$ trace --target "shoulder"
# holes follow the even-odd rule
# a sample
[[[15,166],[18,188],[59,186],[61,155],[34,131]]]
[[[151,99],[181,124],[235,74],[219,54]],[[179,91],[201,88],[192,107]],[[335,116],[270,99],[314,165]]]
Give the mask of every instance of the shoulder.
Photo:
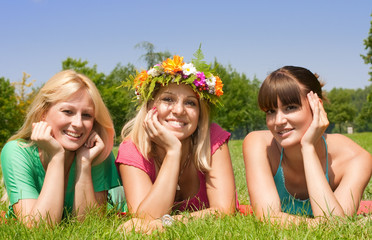
[[[364,149],[359,145],[348,137],[341,134],[328,134],[325,136],[327,144],[328,153],[334,161],[341,163],[347,169],[350,167],[359,166],[362,168],[371,170],[372,166],[372,157],[370,153]]]
[[[263,131],[253,131],[248,134],[247,135],[244,139],[243,144],[243,148],[250,148],[263,147],[267,147],[271,145],[274,139],[270,131],[266,130],[261,130]]]
[[[24,162],[27,160],[31,160],[32,159],[38,155],[38,151],[36,145],[31,145],[30,147],[29,143],[16,140],[12,140],[14,141],[7,142],[4,146],[1,152],[1,162],[3,166],[5,163],[9,163]]]
[[[214,154],[217,149],[225,143],[228,142],[229,138],[230,138],[231,134],[223,129],[217,124],[215,123],[211,123],[210,128],[210,139],[211,149],[211,153]]]

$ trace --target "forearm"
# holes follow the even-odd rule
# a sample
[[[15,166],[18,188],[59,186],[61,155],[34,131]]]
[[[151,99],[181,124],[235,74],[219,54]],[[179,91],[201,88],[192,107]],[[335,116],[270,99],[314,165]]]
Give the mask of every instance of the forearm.
[[[165,214],[170,212],[174,203],[175,195],[178,182],[178,178],[180,167],[180,162],[181,156],[180,152],[168,152],[164,159],[160,169],[157,177],[149,192],[137,208],[134,213],[139,217],[144,218],[150,218],[155,219]]]
[[[81,221],[89,208],[99,205],[95,196],[91,172],[91,162],[86,162],[82,160],[77,159],[76,168],[76,176],[75,189],[73,209],[74,213]]]
[[[55,155],[48,165],[45,176],[44,183],[40,192],[40,194],[34,205],[30,208],[26,205],[20,208],[22,216],[20,217],[29,225],[33,225],[37,223],[42,219],[47,221],[52,224],[60,222],[62,218],[64,202],[64,188],[65,184],[64,177],[64,154]]]
[[[305,174],[309,196],[314,216],[329,216],[333,215],[340,216],[344,216],[344,212],[342,208],[330,186],[326,178],[318,156],[313,146],[307,146],[302,148],[302,152],[304,164]]]

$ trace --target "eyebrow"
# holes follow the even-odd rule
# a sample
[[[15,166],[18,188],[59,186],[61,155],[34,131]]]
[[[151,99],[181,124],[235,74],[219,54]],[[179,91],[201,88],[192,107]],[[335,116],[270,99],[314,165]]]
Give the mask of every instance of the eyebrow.
[[[178,95],[172,92],[165,91],[162,93],[164,93],[172,95]],[[186,97],[191,97],[197,99],[199,99],[194,95],[190,95]]]

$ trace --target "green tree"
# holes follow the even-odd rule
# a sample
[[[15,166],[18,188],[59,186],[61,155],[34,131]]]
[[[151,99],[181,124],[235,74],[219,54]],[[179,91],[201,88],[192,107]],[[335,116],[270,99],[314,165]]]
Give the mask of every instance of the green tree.
[[[23,116],[19,107],[16,93],[15,92],[15,87],[11,84],[9,80],[2,77],[0,79],[0,93],[1,91],[0,100],[0,116],[1,114],[0,123],[0,150],[6,142],[19,128],[22,124]]]
[[[338,126],[337,130],[339,133],[343,132],[347,124],[352,125],[354,119],[357,111],[356,106],[351,103],[353,93],[356,90],[351,89],[333,88],[327,95],[329,102],[324,105],[329,120],[331,124]]]
[[[146,53],[140,57],[145,60],[147,64],[147,69],[151,68],[152,67],[156,64],[161,62],[167,58],[171,57],[171,53],[167,51],[161,52],[154,52],[155,48],[153,44],[149,42],[145,41],[143,42],[141,42],[135,45],[135,48],[141,48],[146,50]]]
[[[240,74],[230,66],[226,68],[219,64],[215,61],[213,65],[215,66],[216,72],[223,82],[223,89],[224,93],[222,99],[223,106],[217,109],[214,116],[214,121],[221,125],[225,129],[233,133],[233,137],[237,139],[241,139],[248,133],[253,130],[265,128],[265,120],[264,113],[258,108],[257,97],[260,83],[255,77],[252,82],[245,74]]]
[[[368,37],[365,39],[364,40],[365,50],[366,48],[367,54],[365,55],[360,55],[363,59],[365,63],[366,64],[370,64],[370,70],[369,75],[371,76],[370,81],[372,81],[372,21],[369,23],[371,24]],[[372,18],[372,13],[371,16]]]

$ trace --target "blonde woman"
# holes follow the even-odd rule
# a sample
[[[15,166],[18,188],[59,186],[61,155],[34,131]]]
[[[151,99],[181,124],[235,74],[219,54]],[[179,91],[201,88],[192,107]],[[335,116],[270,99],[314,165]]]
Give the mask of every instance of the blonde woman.
[[[113,145],[114,131],[113,124],[109,112],[93,82],[85,76],[72,70],[67,70],[58,73],[45,83],[36,96],[29,109],[24,124],[16,134],[10,138],[1,153],[1,163],[5,185],[10,202],[8,215],[14,214],[20,220],[30,226],[34,225],[43,220],[53,223],[57,223],[61,220],[64,213],[72,212],[81,219],[89,208],[106,203],[108,189],[119,186],[119,179],[114,163],[114,157],[111,151]]]
[[[183,63],[183,57],[175,56],[166,60],[147,71],[140,72],[134,80],[134,88],[140,102],[140,109],[136,117],[123,127],[122,134],[123,141],[120,146],[116,162],[119,169],[129,210],[136,218],[126,223],[125,227],[129,230],[134,227],[139,230],[145,231],[171,224],[176,218],[169,215],[181,211],[190,211],[192,216],[201,218],[204,214],[215,213],[232,214],[236,208],[235,186],[232,165],[227,144],[230,134],[214,123],[210,124],[210,110],[215,104],[219,104],[219,98],[222,94],[222,83],[218,76],[212,75],[207,65],[201,60],[202,56],[200,49],[192,63]]]

